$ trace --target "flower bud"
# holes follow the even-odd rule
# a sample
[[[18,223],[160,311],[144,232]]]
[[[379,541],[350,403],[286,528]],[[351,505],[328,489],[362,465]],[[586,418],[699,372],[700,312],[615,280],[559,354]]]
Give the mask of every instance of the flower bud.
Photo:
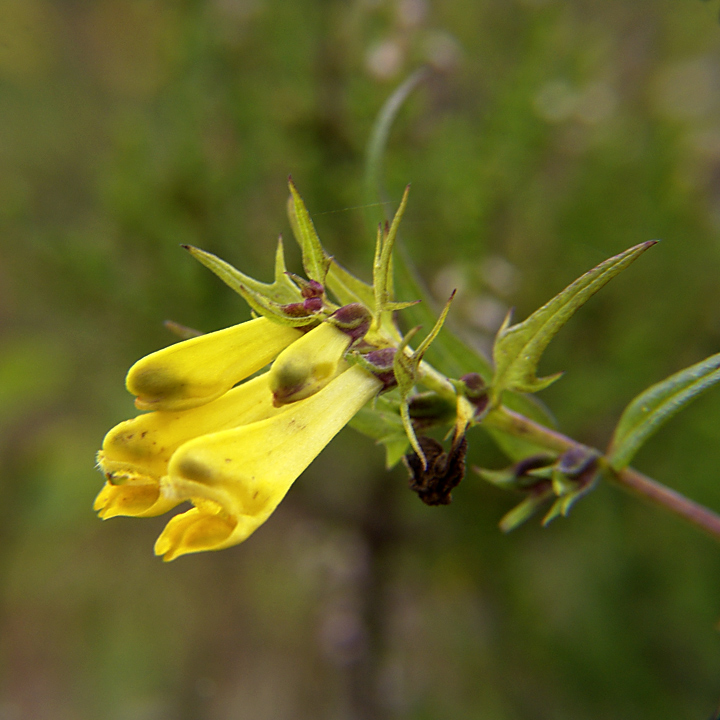
[[[351,303],[340,308],[334,313],[330,317],[327,321],[352,338],[350,342],[354,343],[363,338],[369,329],[371,322],[371,315],[367,308],[360,303]]]
[[[479,417],[484,412],[488,405],[489,400],[488,393],[488,389],[482,377],[477,373],[469,373],[459,378],[463,382],[465,395],[475,408],[475,417]]]
[[[396,348],[383,348],[378,350],[372,351],[360,357],[363,368],[364,367],[378,378],[383,384],[383,390],[391,389],[397,385],[397,381],[394,372],[394,360],[396,352]]]
[[[281,352],[273,364],[269,373],[269,385],[274,398],[274,404],[278,406],[298,401],[313,395],[327,385],[336,375],[338,371],[344,369],[343,357],[353,339],[333,324],[322,323]]]

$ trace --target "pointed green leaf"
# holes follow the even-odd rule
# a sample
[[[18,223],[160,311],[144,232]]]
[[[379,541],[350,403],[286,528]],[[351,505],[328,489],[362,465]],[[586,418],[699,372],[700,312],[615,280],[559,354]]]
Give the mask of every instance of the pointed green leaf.
[[[414,363],[414,356],[406,355],[406,349],[410,341],[420,328],[414,328],[405,336],[398,347],[394,357],[393,366],[393,372],[398,385],[398,390],[400,397],[400,414],[404,428],[411,445],[423,464],[424,469],[426,466],[426,459],[417,439],[409,413],[408,399],[417,379],[418,363]]]
[[[288,213],[292,229],[301,249],[303,266],[308,277],[324,284],[327,273],[332,259],[326,254],[321,244],[313,223],[308,211],[291,178],[288,185],[291,193],[288,204]]]
[[[508,389],[523,392],[536,392],[546,387],[558,378],[559,374],[543,378],[537,378],[536,369],[542,354],[551,340],[560,329],[589,298],[629,265],[641,254],[657,241],[647,241],[605,261],[578,279],[521,323],[509,326],[509,317],[498,332],[493,350],[495,373],[492,383],[494,398],[498,400],[502,392]]]
[[[501,531],[507,533],[518,527],[534,515],[548,500],[552,495],[552,491],[548,490],[542,493],[529,495],[510,511],[504,515],[499,524]]]
[[[514,467],[506,468],[499,470],[494,470],[478,467],[472,468],[481,478],[490,483],[505,490],[517,490],[519,486],[518,479]]]
[[[292,317],[283,312],[283,304],[302,302],[301,293],[284,271],[284,261],[281,242],[276,257],[276,281],[272,284],[261,283],[243,274],[231,265],[212,254],[191,246],[183,245],[196,259],[215,274],[244,299],[254,311],[279,323],[297,327],[308,325],[313,321],[312,316]]]
[[[661,426],[693,400],[720,380],[720,352],[692,366],[682,370],[661,382],[650,387],[634,399],[625,409],[615,430],[607,456],[612,468],[618,471],[627,466],[644,442],[658,430]]]
[[[298,288],[286,274],[282,239],[280,239],[276,253],[275,274],[275,281],[271,284],[265,283],[255,280],[241,272],[225,261],[210,253],[189,245],[182,245],[196,259],[215,274],[232,289],[245,297],[244,293],[249,291],[275,303],[284,304],[302,301],[302,296]]]
[[[400,397],[400,413],[406,433],[411,444],[420,459],[424,468],[426,468],[426,459],[417,439],[409,412],[408,398],[420,375],[419,368],[426,351],[441,329],[447,316],[454,296],[454,291],[441,314],[428,334],[423,340],[415,351],[408,355],[406,351],[410,341],[419,329],[418,327],[411,330],[401,341],[394,356],[393,369]],[[435,372],[431,368],[427,368],[426,372]],[[449,390],[453,391],[452,385]]]

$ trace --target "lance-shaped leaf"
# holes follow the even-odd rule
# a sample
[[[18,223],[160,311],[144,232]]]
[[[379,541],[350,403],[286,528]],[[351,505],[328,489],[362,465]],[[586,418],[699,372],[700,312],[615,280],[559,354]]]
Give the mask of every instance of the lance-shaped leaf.
[[[326,254],[322,246],[309,213],[292,180],[289,178],[289,186],[291,194],[288,203],[288,214],[293,232],[301,249],[303,266],[308,278],[324,284],[327,273],[332,259]]]
[[[302,296],[300,291],[287,274],[284,257],[282,237],[278,241],[275,259],[274,283],[263,283],[244,274],[225,261],[210,253],[195,247],[187,245],[182,246],[191,253],[191,255],[214,273],[232,289],[242,295],[248,292],[264,296],[268,300],[281,304],[302,301]]]
[[[521,392],[536,392],[545,388],[559,377],[561,373],[542,378],[536,376],[537,366],[542,354],[551,340],[560,329],[587,300],[610,280],[631,264],[635,259],[658,241],[649,241],[633,247],[624,252],[605,261],[582,276],[521,323],[510,326],[510,315],[498,332],[493,350],[495,373],[492,384],[492,390],[495,401],[499,400],[501,393],[505,390],[513,390]]]
[[[647,439],[657,431],[662,425],[699,395],[720,381],[720,352],[692,366],[680,371],[661,382],[650,387],[634,399],[623,412],[613,436],[607,456],[612,468],[618,471],[629,465],[635,454]]]
[[[312,322],[312,316],[294,317],[283,311],[283,305],[302,303],[303,299],[300,291],[287,274],[285,266],[282,242],[280,239],[276,254],[275,281],[271,284],[262,283],[244,274],[225,261],[212,254],[192,246],[184,245],[191,255],[214,273],[232,289],[243,297],[253,310],[262,315],[283,324],[294,326],[303,326]]]

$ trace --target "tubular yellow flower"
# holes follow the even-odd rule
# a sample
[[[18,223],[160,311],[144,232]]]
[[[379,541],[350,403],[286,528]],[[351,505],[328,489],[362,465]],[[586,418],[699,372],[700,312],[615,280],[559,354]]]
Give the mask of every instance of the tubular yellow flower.
[[[179,501],[160,496],[159,481],[166,473],[171,456],[182,444],[198,436],[257,421],[278,414],[282,410],[274,406],[268,384],[268,372],[232,389],[216,400],[191,410],[176,412],[155,411],[118,424],[105,436],[102,449],[98,454],[98,464],[109,481],[96,499],[94,507],[103,519],[121,515],[145,517],[162,514],[176,505]]]
[[[133,365],[127,375],[126,383],[128,390],[136,396],[135,405],[142,410],[180,411],[200,406],[219,397],[240,381],[261,369],[275,358],[282,350],[302,336],[302,332],[294,328],[273,322],[262,317],[229,328],[180,342],[146,356]]]
[[[275,405],[281,405],[296,402],[312,395],[320,390],[334,378],[344,355],[352,344],[364,337],[370,325],[371,316],[368,310],[360,303],[353,303],[340,308],[328,318],[327,322],[319,325],[279,354],[270,371],[270,388],[273,393]]]
[[[360,366],[352,366],[310,397],[285,408],[275,416],[253,423],[199,437],[182,445],[171,458],[167,474],[161,481],[161,496],[178,501],[191,500],[196,507],[171,519],[156,543],[155,552],[167,561],[188,553],[225,548],[243,541],[268,518],[298,476],[360,408],[382,389],[383,383]]]
[[[269,372],[269,386],[274,398],[275,405],[279,406],[304,399],[319,391],[332,380],[340,363],[352,340],[350,336],[329,323],[323,323],[282,351],[275,360]]]

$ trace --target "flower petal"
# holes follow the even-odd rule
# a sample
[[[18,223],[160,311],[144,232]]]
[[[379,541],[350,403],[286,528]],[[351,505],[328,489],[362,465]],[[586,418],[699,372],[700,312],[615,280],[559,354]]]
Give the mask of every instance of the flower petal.
[[[303,335],[299,330],[273,322],[265,318],[258,318],[235,326],[180,342],[146,356],[133,365],[127,375],[126,384],[129,391],[137,396],[135,403],[139,409],[170,411],[186,410],[214,400],[240,381],[264,367],[286,347]]]
[[[93,507],[97,511],[100,518],[104,520],[118,516],[150,517],[162,514],[173,508],[178,502],[174,500],[166,498],[160,495],[160,489],[158,484],[113,485],[107,482],[96,498]]]

